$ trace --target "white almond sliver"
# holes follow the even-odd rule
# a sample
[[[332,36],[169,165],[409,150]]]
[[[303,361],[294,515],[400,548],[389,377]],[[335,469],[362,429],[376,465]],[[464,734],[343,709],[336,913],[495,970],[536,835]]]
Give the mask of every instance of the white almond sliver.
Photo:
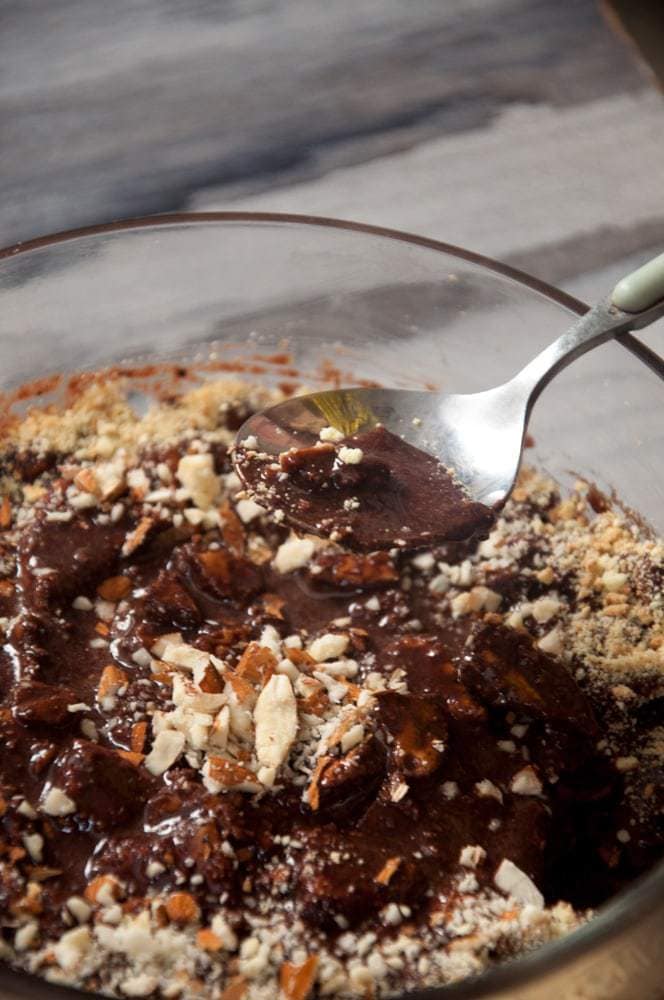
[[[230,725],[230,711],[228,705],[225,705],[219,712],[215,718],[209,734],[209,743],[216,748],[222,749],[226,749],[228,741]]]
[[[544,909],[544,899],[541,893],[527,874],[520,869],[510,859],[503,859],[494,876],[494,884],[502,891],[511,896],[520,903],[533,906],[538,909]]]
[[[254,711],[254,719],[256,734],[256,754],[260,763],[267,767],[279,767],[286,758],[297,733],[297,704],[290,680],[285,674],[274,674],[265,686],[258,698]]]
[[[77,967],[91,947],[93,942],[92,935],[87,927],[78,927],[63,934],[53,948],[54,956],[59,966],[66,972],[71,972]]]
[[[337,455],[340,461],[345,464],[359,464],[362,460],[364,456],[362,449],[358,448],[351,448],[344,446],[339,448]]]
[[[212,454],[201,454],[187,455],[180,459],[176,473],[177,479],[188,492],[196,507],[205,510],[212,506],[220,491],[219,477],[215,474]]]
[[[53,786],[48,791],[43,797],[41,805],[42,811],[48,815],[53,816],[64,816],[75,812],[76,806],[73,800],[63,792],[60,788]]]
[[[344,439],[344,435],[342,431],[332,426],[324,426],[319,433],[320,441],[338,443]]]
[[[262,630],[259,641],[259,645],[270,650],[277,659],[280,659],[282,654],[281,649],[281,638],[275,627],[271,625],[266,625]]]
[[[171,766],[183,751],[185,743],[185,737],[183,733],[173,730],[163,730],[156,737],[151,751],[145,759],[145,767],[154,775],[160,775]]]
[[[315,547],[314,542],[310,539],[302,539],[293,537],[279,546],[273,564],[278,571],[283,574],[291,572],[302,567],[307,564],[313,554]]]
[[[261,506],[252,499],[242,499],[235,502],[235,505],[237,513],[240,519],[244,524],[248,524],[257,517],[265,514],[265,508]]]
[[[511,780],[510,789],[516,794],[527,796],[541,796],[543,791],[543,786],[536,772],[532,766],[528,765],[515,774]]]
[[[197,667],[204,669],[210,662],[209,654],[184,643],[178,644],[167,643],[164,648],[161,657],[166,663],[192,670]]]
[[[98,491],[100,496],[103,501],[109,501],[114,500],[124,492],[126,484],[126,477],[124,461],[101,463],[94,468],[95,476],[98,486]]]
[[[359,668],[357,661],[350,659],[340,659],[342,660],[328,661],[320,664],[318,670],[330,676],[335,677],[353,677],[357,675]]]
[[[345,635],[326,633],[313,641],[307,650],[313,658],[319,662],[339,659],[345,652],[349,644],[349,637]]]
[[[341,749],[343,753],[346,753],[361,743],[364,737],[364,726],[359,723],[350,728],[341,738]]]

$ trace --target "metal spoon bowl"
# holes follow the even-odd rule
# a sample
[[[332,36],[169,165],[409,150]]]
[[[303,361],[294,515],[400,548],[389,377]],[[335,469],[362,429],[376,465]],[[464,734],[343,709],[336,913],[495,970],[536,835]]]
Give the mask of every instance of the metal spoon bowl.
[[[238,445],[255,438],[255,450],[275,458],[289,449],[307,447],[317,441],[322,427],[333,426],[345,436],[356,435],[380,424],[412,445],[438,459],[462,485],[470,499],[490,507],[499,508],[511,494],[518,473],[529,416],[540,393],[558,372],[589,350],[623,334],[646,327],[664,315],[664,253],[620,281],[609,296],[596,305],[505,384],[474,394],[443,394],[419,391],[355,388],[334,390],[291,398],[250,417],[237,433]],[[317,533],[317,526],[298,511],[296,527]],[[241,461],[236,461],[237,474],[247,482]]]

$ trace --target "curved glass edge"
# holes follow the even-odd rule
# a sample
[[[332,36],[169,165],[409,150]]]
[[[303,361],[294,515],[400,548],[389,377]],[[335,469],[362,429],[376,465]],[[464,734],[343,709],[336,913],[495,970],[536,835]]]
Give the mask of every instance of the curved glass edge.
[[[0,261],[17,255],[60,243],[87,237],[128,230],[177,225],[191,225],[230,222],[251,223],[264,222],[338,229],[391,239],[446,253],[498,273],[532,289],[568,309],[581,315],[590,308],[586,304],[565,292],[516,268],[470,250],[431,238],[368,224],[320,216],[263,212],[223,212],[161,214],[134,218],[58,232],[15,244],[0,250]]]

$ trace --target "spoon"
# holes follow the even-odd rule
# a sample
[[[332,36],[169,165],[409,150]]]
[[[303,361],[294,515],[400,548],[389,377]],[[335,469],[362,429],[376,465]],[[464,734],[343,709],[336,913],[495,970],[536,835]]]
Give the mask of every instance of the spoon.
[[[234,448],[235,467],[250,495],[264,505],[283,510],[282,517],[301,530],[345,539],[365,549],[401,545],[414,548],[435,541],[466,538],[486,527],[510,495],[518,473],[529,415],[540,393],[558,372],[589,350],[626,332],[643,328],[664,315],[664,253],[618,282],[610,296],[599,302],[505,384],[474,394],[445,394],[423,391],[355,388],[326,391],[292,398],[251,416],[239,430]]]

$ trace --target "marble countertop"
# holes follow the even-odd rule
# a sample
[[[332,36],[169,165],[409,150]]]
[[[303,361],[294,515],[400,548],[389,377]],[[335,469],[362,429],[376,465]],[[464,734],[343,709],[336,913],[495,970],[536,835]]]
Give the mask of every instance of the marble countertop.
[[[631,51],[610,32],[592,0],[446,0],[230,0],[221,5],[213,0],[116,0],[111,4],[91,4],[86,0],[8,0],[0,7],[0,246],[51,231],[152,212],[222,208],[261,209],[337,216],[418,232],[499,257],[580,294],[594,294],[616,273],[664,242],[664,136],[662,99]]]

